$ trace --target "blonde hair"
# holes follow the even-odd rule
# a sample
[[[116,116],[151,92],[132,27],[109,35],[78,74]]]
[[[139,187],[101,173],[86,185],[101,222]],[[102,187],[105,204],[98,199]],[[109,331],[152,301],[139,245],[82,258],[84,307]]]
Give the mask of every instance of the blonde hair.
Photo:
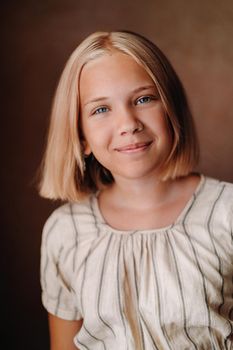
[[[159,93],[167,117],[173,140],[172,148],[162,172],[161,181],[186,175],[192,171],[198,160],[198,145],[192,117],[183,87],[177,75],[166,57],[156,45],[141,35],[127,31],[119,31],[117,32],[96,32],[87,37],[74,51],[67,62],[60,79],[55,95],[53,104],[46,151],[41,166],[41,180],[39,186],[40,195],[47,198],[73,201],[77,201],[89,193],[98,190],[100,186],[109,184],[114,181],[111,173],[98,162],[92,154],[85,161],[82,148],[82,139],[79,120],[79,79],[83,66],[89,61],[114,50],[120,51],[134,58],[147,72],[153,80]],[[84,160],[87,165],[84,172]]]

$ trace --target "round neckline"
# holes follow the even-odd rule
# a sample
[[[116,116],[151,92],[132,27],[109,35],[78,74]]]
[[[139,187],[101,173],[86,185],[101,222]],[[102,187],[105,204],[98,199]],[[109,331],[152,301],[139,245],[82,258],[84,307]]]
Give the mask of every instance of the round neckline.
[[[120,234],[123,235],[127,235],[135,233],[146,234],[159,232],[163,232],[170,229],[180,223],[189,209],[190,207],[205,181],[205,177],[203,174],[199,174],[200,178],[199,182],[191,196],[173,223],[166,226],[164,226],[160,228],[149,229],[129,230],[123,230],[114,228],[110,225],[107,223],[102,214],[100,209],[98,199],[99,191],[96,193],[92,195],[92,202],[94,214],[100,224],[104,226],[106,230],[112,233]]]

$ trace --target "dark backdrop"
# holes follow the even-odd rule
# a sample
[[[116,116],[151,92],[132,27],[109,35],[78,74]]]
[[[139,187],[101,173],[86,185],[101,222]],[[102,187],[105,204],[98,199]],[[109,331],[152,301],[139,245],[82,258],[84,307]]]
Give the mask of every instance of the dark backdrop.
[[[233,144],[232,132],[233,128],[233,44],[233,4],[231,0],[189,0],[143,0],[94,1],[86,0],[21,0],[16,1],[8,0],[1,3],[1,108],[2,131],[1,144],[2,192],[1,209],[3,226],[1,231],[1,283],[2,319],[4,323],[4,338],[7,342],[6,349],[48,349],[47,316],[41,305],[40,294],[39,267],[41,232],[44,222],[57,203],[52,203],[39,197],[36,190],[34,178],[43,153],[50,109],[55,87],[63,67],[69,55],[79,42],[90,33],[97,30],[127,29],[140,32],[156,42],[171,60],[183,82],[188,94],[196,123],[201,146],[201,161],[199,167],[205,174],[233,182],[233,164],[232,160]]]

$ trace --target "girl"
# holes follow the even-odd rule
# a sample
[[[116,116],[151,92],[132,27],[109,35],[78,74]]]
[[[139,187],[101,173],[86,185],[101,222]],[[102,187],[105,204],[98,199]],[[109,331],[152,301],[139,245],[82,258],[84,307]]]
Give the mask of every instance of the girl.
[[[54,100],[48,143],[43,165],[40,192],[42,196],[68,202],[53,212],[44,226],[41,253],[41,278],[43,306],[48,310],[52,350],[92,349],[121,350],[137,350],[232,349],[233,307],[232,289],[233,233],[233,186],[193,172],[198,156],[198,148],[192,119],[183,88],[176,74],[164,54],[150,41],[138,34],[123,31],[110,33],[100,32],[92,34],[78,46],[69,59],[61,77]]]

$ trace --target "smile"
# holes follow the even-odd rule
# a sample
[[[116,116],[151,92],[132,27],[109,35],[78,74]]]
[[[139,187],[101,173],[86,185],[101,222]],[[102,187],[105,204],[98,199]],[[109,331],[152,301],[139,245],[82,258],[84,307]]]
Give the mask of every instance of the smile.
[[[147,149],[152,143],[152,141],[147,141],[149,142],[143,142],[131,144],[114,149],[119,152],[126,153],[134,153],[143,151]]]

